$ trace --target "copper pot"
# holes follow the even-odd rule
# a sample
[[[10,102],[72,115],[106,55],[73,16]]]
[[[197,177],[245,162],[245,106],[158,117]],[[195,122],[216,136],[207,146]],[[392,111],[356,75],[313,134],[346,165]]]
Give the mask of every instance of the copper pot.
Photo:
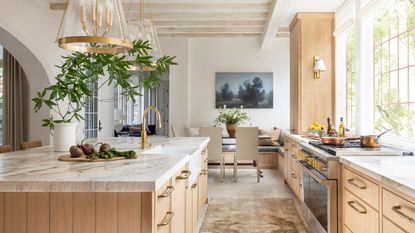
[[[330,145],[341,146],[345,144],[345,140],[344,138],[336,137],[322,137],[321,140],[322,143],[326,145]]]
[[[371,148],[377,148],[381,147],[381,145],[379,139],[380,137],[391,130],[391,129],[388,130],[378,135],[372,135],[362,136],[360,137],[361,145],[362,147]]]

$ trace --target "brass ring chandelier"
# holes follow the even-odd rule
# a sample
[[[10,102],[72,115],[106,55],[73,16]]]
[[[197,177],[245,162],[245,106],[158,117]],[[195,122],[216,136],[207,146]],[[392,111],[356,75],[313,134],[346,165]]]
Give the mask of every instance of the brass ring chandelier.
[[[89,53],[107,53],[112,54],[126,52],[134,47],[130,39],[126,20],[122,6],[121,0],[69,0],[67,8],[63,16],[60,27],[57,40],[59,47],[68,50]]]

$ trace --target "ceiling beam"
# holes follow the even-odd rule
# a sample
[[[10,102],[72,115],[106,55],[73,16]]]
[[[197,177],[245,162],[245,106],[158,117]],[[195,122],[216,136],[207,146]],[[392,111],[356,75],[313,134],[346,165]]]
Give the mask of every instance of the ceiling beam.
[[[260,48],[263,49],[269,48],[272,43],[272,40],[275,36],[281,26],[282,20],[282,19],[284,15],[283,13],[289,10],[293,1],[291,0],[273,0],[270,11],[268,15],[268,17],[264,32],[262,36]]]
[[[201,20],[197,21],[163,21],[153,20],[154,23],[157,28],[167,28],[171,27],[180,28],[184,27],[185,28],[205,28],[210,27],[208,28],[227,27],[259,27],[263,28],[265,24],[265,20],[248,20],[230,21],[226,20],[206,21]]]
[[[244,38],[258,38],[263,34],[261,33],[226,33],[228,34],[220,33],[183,33],[173,34],[170,33],[166,34],[159,34],[159,38],[239,38],[243,37]]]
[[[214,4],[200,3],[151,3],[151,11],[154,12],[250,12],[265,13],[269,11],[270,5],[269,3],[249,3],[245,4],[227,3]],[[50,3],[48,7],[52,10],[65,10],[68,4],[64,2],[58,2],[56,3]],[[124,3],[123,7],[126,12],[129,9],[134,12],[138,12],[139,8],[139,3],[132,3],[131,5],[128,3]],[[146,4],[144,8],[147,12],[149,9],[147,5]]]
[[[188,34],[192,33],[199,34],[203,33],[216,34],[214,33],[223,34],[227,34],[244,33],[248,33],[250,34],[255,33],[259,34],[263,33],[263,28],[233,28],[227,27],[229,28],[157,28],[157,32],[159,35],[162,34],[179,34],[188,33]]]

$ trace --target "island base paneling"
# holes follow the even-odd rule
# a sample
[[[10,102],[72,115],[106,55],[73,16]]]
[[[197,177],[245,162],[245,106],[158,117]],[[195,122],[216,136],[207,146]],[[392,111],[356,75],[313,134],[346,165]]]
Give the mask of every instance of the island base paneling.
[[[81,193],[31,193],[18,192],[14,193],[0,193],[0,227],[0,233],[75,233],[90,233],[94,232],[105,233],[149,233],[154,232],[153,221],[153,193]]]

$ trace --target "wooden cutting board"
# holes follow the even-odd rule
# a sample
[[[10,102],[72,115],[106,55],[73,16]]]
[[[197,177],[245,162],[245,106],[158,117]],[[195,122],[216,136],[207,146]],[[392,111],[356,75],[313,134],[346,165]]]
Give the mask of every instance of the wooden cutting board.
[[[86,158],[86,156],[83,156],[75,158],[71,158],[69,154],[65,155],[62,155],[57,158],[61,161],[70,162],[99,162],[114,161],[128,159],[124,157],[114,157],[110,159],[101,159],[91,160]]]

